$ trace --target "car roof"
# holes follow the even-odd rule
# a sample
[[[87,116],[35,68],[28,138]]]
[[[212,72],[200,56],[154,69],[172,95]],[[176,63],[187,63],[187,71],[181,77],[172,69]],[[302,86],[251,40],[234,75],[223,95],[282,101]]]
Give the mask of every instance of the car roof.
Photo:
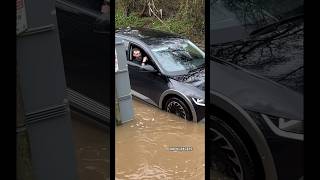
[[[124,28],[116,30],[116,34],[136,39],[141,41],[148,45],[154,45],[161,44],[161,43],[170,39],[185,39],[185,38],[179,35],[171,33],[153,29],[142,28],[138,28],[128,27],[129,28]]]

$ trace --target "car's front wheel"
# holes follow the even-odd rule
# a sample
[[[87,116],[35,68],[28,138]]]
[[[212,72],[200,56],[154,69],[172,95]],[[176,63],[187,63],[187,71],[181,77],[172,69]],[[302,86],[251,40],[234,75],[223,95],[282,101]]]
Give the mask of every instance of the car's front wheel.
[[[210,157],[211,161],[210,168],[211,179],[217,179],[246,180],[250,180],[257,179],[256,176],[255,166],[253,158],[249,152],[249,150],[241,138],[232,127],[218,117],[211,116],[209,124],[209,135]]]
[[[175,114],[180,117],[184,119],[191,120],[192,120],[192,115],[188,107],[185,102],[176,97],[172,97],[168,99],[165,104],[165,110],[168,112]]]

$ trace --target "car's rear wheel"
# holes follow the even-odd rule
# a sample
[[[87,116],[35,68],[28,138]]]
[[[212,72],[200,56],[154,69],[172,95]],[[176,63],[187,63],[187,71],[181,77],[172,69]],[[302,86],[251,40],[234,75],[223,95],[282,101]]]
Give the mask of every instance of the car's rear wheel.
[[[191,120],[192,120],[192,115],[188,107],[185,102],[176,97],[172,97],[168,99],[165,104],[165,110],[168,112],[175,114],[180,117],[184,119]]]
[[[257,173],[255,170],[255,166],[253,158],[249,152],[249,150],[241,138],[232,127],[218,117],[212,116],[210,119],[209,131],[210,151],[210,160],[211,162],[210,167],[210,171],[213,176],[211,176],[211,179],[219,179],[221,178],[225,179],[240,180],[250,180],[257,179]],[[215,177],[215,173],[217,174],[224,177]]]

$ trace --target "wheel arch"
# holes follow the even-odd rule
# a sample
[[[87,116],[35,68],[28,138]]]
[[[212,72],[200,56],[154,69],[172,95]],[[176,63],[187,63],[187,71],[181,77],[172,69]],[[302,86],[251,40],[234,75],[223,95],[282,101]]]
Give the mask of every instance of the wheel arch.
[[[195,109],[190,99],[183,94],[183,93],[173,89],[169,89],[165,91],[161,94],[161,95],[159,99],[159,108],[164,109],[164,106],[167,99],[173,96],[177,97],[181,99],[185,102],[189,109],[192,115],[192,120],[195,122],[197,122],[197,117]]]
[[[257,152],[260,157],[265,177],[266,180],[277,180],[277,173],[271,151],[263,134],[259,128],[254,121],[244,109],[230,99],[219,93],[211,91],[210,94],[210,110],[213,106],[220,109],[232,117],[236,124],[240,126],[244,132],[246,132],[255,147],[258,152]]]

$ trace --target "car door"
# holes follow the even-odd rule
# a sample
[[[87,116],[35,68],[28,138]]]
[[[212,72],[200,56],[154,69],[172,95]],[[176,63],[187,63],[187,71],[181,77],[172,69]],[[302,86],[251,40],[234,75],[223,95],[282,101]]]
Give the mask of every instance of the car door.
[[[108,57],[112,53],[109,42],[113,41],[109,33],[108,35],[109,28],[106,23],[103,14],[98,11],[98,1],[57,0],[56,8],[60,39],[63,55],[66,78],[68,88],[69,88],[106,106],[110,106],[110,71],[114,71],[114,68],[109,65]]]
[[[129,51],[128,58],[128,67],[130,79],[131,87],[133,91],[133,94],[146,101],[157,106],[158,106],[159,102],[159,99],[162,93],[163,92],[168,89],[168,81],[167,77],[161,74],[158,67],[157,66],[154,62],[155,61],[149,57],[151,57],[148,53],[147,49],[140,46],[138,47],[141,49],[145,52],[148,57],[149,65],[150,65],[157,71],[150,71],[143,69],[141,65],[134,62],[130,61],[132,53],[132,46],[130,45],[134,44],[135,45],[134,43],[130,43],[128,53]]]

